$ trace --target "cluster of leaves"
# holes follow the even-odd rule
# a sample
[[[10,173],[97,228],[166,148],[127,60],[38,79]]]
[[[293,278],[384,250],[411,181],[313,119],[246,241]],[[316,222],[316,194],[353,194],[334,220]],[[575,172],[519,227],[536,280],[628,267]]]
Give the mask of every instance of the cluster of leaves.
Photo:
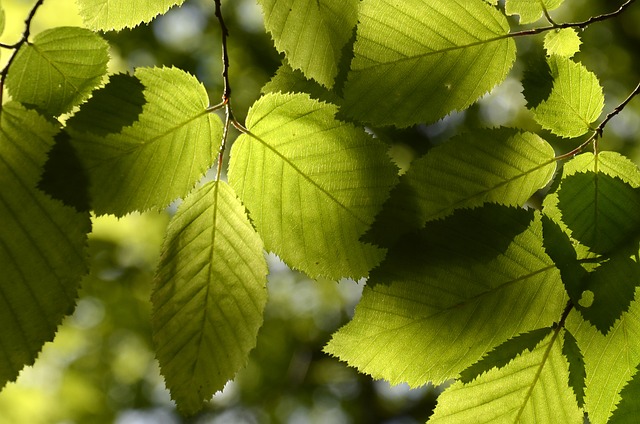
[[[15,46],[1,77],[11,98],[0,109],[0,264],[1,382],[15,379],[23,365],[33,363],[44,342],[52,339],[62,318],[73,309],[80,279],[86,273],[85,248],[91,213],[120,215],[163,207],[184,198],[169,225],[151,299],[153,339],[162,374],[180,410],[192,415],[242,367],[255,344],[267,297],[265,250],[278,254],[288,265],[312,277],[369,279],[352,321],[334,334],[325,351],[374,377],[415,386],[458,379],[440,398],[431,422],[582,422],[585,413],[593,423],[627,422],[638,408],[640,307],[635,297],[640,277],[640,169],[621,154],[596,150],[606,124],[627,102],[596,125],[605,105],[599,79],[573,57],[581,45],[576,29],[622,13],[632,0],[613,13],[575,24],[555,24],[549,14],[563,0],[507,0],[502,10],[495,0],[260,0],[267,29],[285,60],[241,125],[232,115],[224,25],[218,0],[214,1],[223,32],[225,93],[221,104],[213,105],[198,79],[177,68],[139,68],[132,74],[107,75],[108,45],[95,31],[119,30],[146,22],[183,1],[78,0],[86,28],[54,28],[30,38],[30,20],[44,0],[38,0],[27,20],[27,30]],[[388,155],[388,146],[375,134],[384,126],[406,127],[435,122],[454,111],[466,109],[506,78],[517,57],[515,37],[544,34],[545,55],[524,72],[526,105],[541,128],[563,138],[588,137],[582,147],[594,145],[594,153],[556,155],[552,146],[538,134],[510,128],[481,129],[458,135],[414,161],[402,177]],[[231,123],[243,133],[232,146],[226,183],[221,178],[223,152]],[[521,25],[546,17],[550,25],[513,32],[506,15],[518,15]],[[523,207],[532,196],[547,187],[540,211]],[[218,157],[218,178],[199,184]],[[226,110],[224,122],[214,111]]]

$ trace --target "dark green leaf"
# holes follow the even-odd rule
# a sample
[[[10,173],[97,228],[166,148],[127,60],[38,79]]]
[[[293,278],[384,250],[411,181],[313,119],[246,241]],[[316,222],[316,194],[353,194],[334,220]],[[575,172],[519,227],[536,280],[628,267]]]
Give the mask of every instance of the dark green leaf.
[[[640,397],[640,367],[636,367],[635,372],[632,378],[624,387],[620,393],[621,399],[608,422],[610,424],[636,424],[640,415],[640,402],[637,401]]]
[[[569,364],[569,384],[572,388],[576,397],[579,407],[584,407],[585,390],[586,382],[586,372],[584,358],[575,338],[569,331],[564,331],[564,342],[562,352]]]

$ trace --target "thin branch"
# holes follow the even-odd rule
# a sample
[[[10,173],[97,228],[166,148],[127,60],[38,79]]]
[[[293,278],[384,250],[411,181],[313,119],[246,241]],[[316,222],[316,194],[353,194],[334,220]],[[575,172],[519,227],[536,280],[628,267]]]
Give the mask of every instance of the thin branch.
[[[8,60],[5,66],[0,73],[0,109],[2,106],[4,85],[10,68],[19,50],[23,44],[28,43],[28,39],[30,35],[31,27],[31,23],[38,9],[44,2],[44,0],[37,0],[27,17],[25,21],[25,29],[19,41],[11,45],[2,44],[1,47],[14,50]]]
[[[632,4],[637,0],[628,0],[615,11],[592,17],[585,21],[580,22],[556,24],[551,21],[549,16],[546,13],[547,18],[553,25],[526,30],[507,34],[511,37],[534,35],[548,31],[553,30],[567,28],[578,28],[583,29],[596,22],[603,21],[615,17],[619,15]]]
[[[222,74],[224,83],[223,102],[228,102],[231,96],[231,87],[229,81],[229,61],[227,43],[227,38],[229,34],[228,29],[223,18],[221,10],[221,0],[215,0],[215,15],[217,18],[220,25],[222,37],[222,50],[223,70]]]
[[[592,135],[585,141],[577,147],[569,152],[556,157],[555,160],[563,160],[571,157],[579,153],[591,143],[596,141],[601,138],[605,128],[609,121],[623,110],[630,102],[634,97],[640,94],[640,82],[636,87],[628,96],[624,101],[614,108],[611,112],[607,114],[605,118],[594,130]]]

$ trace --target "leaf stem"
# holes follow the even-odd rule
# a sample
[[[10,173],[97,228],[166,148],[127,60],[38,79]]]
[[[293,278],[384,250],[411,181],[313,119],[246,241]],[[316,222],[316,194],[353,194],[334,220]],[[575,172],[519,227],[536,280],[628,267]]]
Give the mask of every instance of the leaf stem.
[[[5,66],[0,73],[0,109],[2,108],[4,88],[5,81],[7,77],[10,67],[15,59],[16,56],[23,44],[28,43],[28,39],[31,31],[31,23],[38,9],[44,2],[44,0],[37,0],[25,20],[25,28],[19,41],[13,44],[8,45],[6,44],[0,44],[0,47],[10,49],[14,49]]]
[[[627,8],[637,0],[628,0],[620,6],[616,11],[595,16],[581,22],[565,23],[557,24],[552,21],[545,9],[545,15],[551,24],[552,25],[510,33],[509,36],[512,37],[534,35],[548,31],[557,29],[570,28],[578,28],[583,29],[595,22],[603,21],[617,16],[623,12]]]
[[[612,110],[611,112],[607,114],[603,121],[595,128],[593,134],[584,142],[569,152],[555,157],[556,161],[569,158],[579,153],[592,142],[596,143],[598,139],[601,138],[605,127],[611,119],[620,113],[630,102],[634,97],[640,94],[640,81],[635,89],[629,94],[627,98]]]

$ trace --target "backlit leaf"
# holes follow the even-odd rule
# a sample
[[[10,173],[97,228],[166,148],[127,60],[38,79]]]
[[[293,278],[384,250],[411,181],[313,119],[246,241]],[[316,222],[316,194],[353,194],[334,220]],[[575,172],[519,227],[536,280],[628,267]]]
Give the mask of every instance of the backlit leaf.
[[[324,86],[331,88],[337,74],[343,46],[349,41],[357,21],[357,13],[359,0],[258,0],[263,9],[265,26],[272,36],[277,49],[285,54],[287,61],[293,68],[301,70],[308,78],[312,78]]]
[[[455,110],[465,109],[505,78],[515,59],[515,45],[512,39],[504,36],[509,32],[509,26],[504,15],[483,0],[363,0],[360,7],[357,34],[354,50],[355,55],[344,91],[345,101],[343,112],[359,120],[380,125],[395,125],[404,127],[423,122],[434,122]]]
[[[32,364],[44,343],[53,339],[55,333],[64,316],[73,310],[80,279],[86,271],[84,251],[89,224],[88,214],[82,214],[50,198],[36,188],[48,151],[53,144],[53,138],[58,128],[33,111],[28,111],[20,104],[12,102],[3,105],[0,115],[0,221],[0,325],[0,388],[8,381],[15,379],[23,366]]]
[[[91,29],[107,31],[112,30],[120,30],[126,27],[130,28],[144,22],[148,22],[159,14],[163,14],[173,6],[182,4],[185,0],[78,0],[80,14],[86,26]]]
[[[523,133],[510,129],[488,129],[460,135],[430,150],[427,155],[413,162],[409,170],[400,178],[400,183],[392,192],[390,197],[366,238],[387,247],[401,235],[413,229],[421,228],[426,222],[448,216],[456,209],[477,207],[489,201],[511,206],[522,206],[539,189],[545,186],[554,174],[556,167],[553,148],[536,134]]]
[[[531,352],[526,351],[506,367],[490,371],[473,382],[468,384],[457,382],[443,392],[438,399],[438,404],[428,424],[489,423],[554,423],[579,424],[583,423],[583,415],[576,402],[575,396],[567,384],[568,376],[568,364],[562,353],[562,338],[555,334],[550,335]]]
[[[636,287],[640,285],[640,265],[631,258],[622,256],[612,258],[587,275],[583,283],[583,289],[592,293],[593,299],[589,305],[575,305],[585,319],[592,323],[601,333],[606,334],[623,312],[627,310],[634,297]]]
[[[261,240],[249,222],[243,206],[231,188],[225,182],[210,182],[187,197],[170,223],[152,296],[153,312],[152,316],[153,336],[162,373],[173,398],[181,411],[190,414],[197,412],[205,401],[224,386],[246,362],[249,352],[255,345],[267,296],[266,291],[267,268]]]
[[[581,64],[577,63],[566,57],[555,55],[548,59],[552,77],[554,81],[552,90],[548,98],[533,109],[535,120],[544,128],[559,136],[566,137],[577,137],[592,129],[591,125],[600,115],[604,106],[604,96],[598,78]]]
[[[621,398],[619,393],[625,385],[633,376],[636,368],[640,362],[640,344],[636,341],[640,340],[640,304],[636,298],[631,304],[628,311],[623,314],[606,336],[585,321],[578,312],[572,312],[567,321],[567,327],[575,337],[584,356],[586,372],[585,408],[589,415],[589,419],[592,424],[605,424]]]
[[[240,136],[233,145],[230,162],[229,181],[245,204],[258,231],[264,240],[266,249],[274,252],[290,266],[302,270],[313,277],[321,275],[334,279],[344,277],[362,278],[381,258],[383,251],[359,241],[388,195],[390,188],[397,180],[395,168],[386,154],[386,146],[360,129],[335,119],[336,106],[316,101],[304,94],[267,94],[255,103],[249,112],[246,123],[250,133]]]
[[[520,25],[534,22],[541,18],[545,10],[550,11],[560,6],[564,0],[506,0],[505,10],[508,15],[519,15],[519,21]]]
[[[631,424],[635,423],[640,415],[640,403],[637,401],[640,396],[640,374],[638,370],[637,366],[633,377],[622,390],[620,393],[621,399],[609,421],[609,424]]]
[[[602,254],[607,254],[627,243],[636,240],[640,237],[640,189],[634,188],[620,179],[601,172],[580,172],[562,179],[562,184],[558,191],[558,206],[562,214],[562,219],[571,232],[572,237],[588,247],[594,252]]]
[[[579,406],[583,408],[584,404],[586,373],[584,358],[575,338],[570,332],[566,331],[564,334],[564,342],[562,352],[569,364],[569,384],[572,388],[576,397]]]
[[[477,209],[457,211],[445,220],[429,222],[423,230],[402,238],[389,252],[384,262],[372,272],[352,321],[335,333],[325,350],[363,372],[395,383],[406,382],[413,387],[432,381],[437,384],[453,377],[478,360],[490,350],[518,334],[549,326],[559,318],[566,304],[564,290],[557,270],[543,250],[540,218],[530,211],[489,204]]]
[[[550,327],[538,329],[522,334],[516,336],[506,341],[489,352],[480,360],[468,368],[461,372],[459,380],[464,383],[468,383],[472,381],[482,374],[494,368],[501,368],[505,366],[519,355],[527,351],[533,351],[538,344],[549,334],[553,331]]]
[[[211,166],[217,153],[222,136],[222,124],[218,116],[206,111],[209,103],[206,91],[196,78],[176,68],[139,68],[135,74],[144,87],[143,93],[146,100],[138,120],[118,133],[103,133],[122,124],[118,121],[104,124],[96,130],[97,134],[89,132],[90,126],[81,126],[78,131],[71,127],[72,141],[89,175],[94,210],[99,214],[110,213],[122,215],[132,211],[164,207],[177,198],[186,195]],[[140,103],[137,90],[131,90],[132,96],[127,100],[123,91],[117,95],[112,91],[110,96],[99,96],[98,101],[103,102],[103,106],[91,108],[96,113],[89,120],[95,120],[107,115],[109,120],[115,120],[110,111],[125,105],[136,111]],[[133,84],[118,84],[116,88],[129,90]]]
[[[581,41],[575,29],[570,28],[557,29],[559,30],[550,31],[545,35],[544,42],[544,47],[549,55],[557,55],[569,58],[579,51]]]
[[[108,44],[100,36],[86,29],[75,27],[59,27],[43,31],[35,36],[32,43],[26,44],[21,47],[10,69],[6,83],[13,100],[36,106],[47,113],[56,116],[68,111],[74,106],[86,99],[92,90],[101,83],[103,77],[107,70],[108,54]]]

